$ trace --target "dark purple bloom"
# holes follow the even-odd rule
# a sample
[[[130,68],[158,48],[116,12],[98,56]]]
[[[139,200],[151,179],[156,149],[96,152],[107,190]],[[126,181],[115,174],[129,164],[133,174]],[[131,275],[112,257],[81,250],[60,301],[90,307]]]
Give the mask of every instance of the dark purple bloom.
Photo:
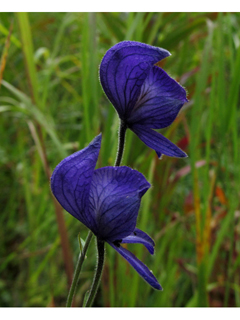
[[[129,251],[121,246],[121,243],[140,243],[144,245],[152,255],[154,252],[154,242],[147,234],[136,228],[136,224],[141,198],[145,193],[149,189],[150,185],[143,175],[137,171],[125,166],[119,167],[105,167],[94,170],[96,165],[101,145],[101,133],[90,143],[88,147],[73,154],[61,161],[55,169],[51,178],[51,188],[54,195],[64,209],[88,227],[99,239],[107,242],[132,265],[135,270],[154,288],[160,290],[162,289],[157,280],[147,267]]]
[[[184,103],[187,102],[186,91],[162,69],[155,64],[170,55],[168,51],[164,49],[133,41],[124,41],[117,44],[107,51],[100,65],[100,80],[103,88],[107,96],[117,111],[120,118],[126,126],[132,130],[146,145],[155,150],[159,158],[163,154],[174,157],[187,157],[185,153],[161,134],[151,129],[161,129],[170,125],[175,119]]]

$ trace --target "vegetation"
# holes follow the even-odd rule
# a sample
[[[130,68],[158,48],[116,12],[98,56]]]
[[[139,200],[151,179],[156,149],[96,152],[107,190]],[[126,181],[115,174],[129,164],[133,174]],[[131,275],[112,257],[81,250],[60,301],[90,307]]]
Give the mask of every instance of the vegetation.
[[[59,207],[52,197],[49,186],[49,179],[54,168],[64,157],[86,146],[100,132],[104,133],[98,166],[114,165],[117,146],[118,116],[102,91],[98,76],[98,67],[105,52],[113,45],[122,40],[134,40],[165,48],[173,54],[160,65],[187,89],[189,100],[173,125],[161,132],[188,153],[189,157],[185,159],[170,158],[165,156],[159,161],[155,152],[145,146],[132,132],[128,131],[123,163],[143,173],[153,186],[143,198],[138,225],[156,241],[156,254],[152,257],[148,255],[145,248],[138,245],[127,245],[131,250],[148,265],[163,287],[163,292],[152,290],[128,264],[109,247],[101,285],[94,306],[145,307],[240,306],[240,215],[239,198],[240,182],[239,157],[240,143],[239,139],[240,31],[240,13],[15,13],[0,13],[0,164],[0,201],[1,205],[0,226],[0,306],[65,306],[68,291],[74,267],[80,250],[78,236],[85,240],[88,229]],[[92,241],[84,264],[74,305],[80,306],[91,283],[95,266],[95,245]]]

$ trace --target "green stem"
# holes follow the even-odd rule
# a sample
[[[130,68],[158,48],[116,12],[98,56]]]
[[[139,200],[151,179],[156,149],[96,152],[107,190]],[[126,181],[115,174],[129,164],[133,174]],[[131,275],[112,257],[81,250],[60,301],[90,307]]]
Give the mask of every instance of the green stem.
[[[79,276],[81,271],[82,266],[87,250],[91,240],[93,236],[93,234],[90,230],[89,232],[82,250],[82,252],[80,252],[79,257],[77,263],[76,269],[75,270],[73,279],[71,287],[69,291],[68,297],[67,300],[66,307],[71,307],[74,295],[78,281]]]
[[[125,122],[121,120],[120,124],[119,133],[119,140],[117,156],[114,167],[115,166],[120,166],[123,154],[125,141],[125,137],[127,128],[127,126]]]
[[[98,262],[96,271],[94,279],[89,295],[85,306],[87,307],[91,307],[97,292],[100,282],[104,264],[104,255],[105,247],[104,249],[105,242],[98,239],[97,240],[98,258]]]
[[[98,289],[100,282],[103,268],[104,264],[104,242],[98,239],[97,238],[98,258],[98,263],[97,268],[91,289],[85,307],[91,307]],[[78,280],[82,265],[89,245],[93,235],[93,234],[90,230],[85,243],[82,251],[79,256],[72,283],[69,293],[66,306],[71,307]],[[120,166],[124,150],[125,138],[127,126],[125,122],[121,121],[119,131],[119,142],[117,156],[115,163],[115,166]]]
[[[94,301],[100,282],[104,264],[104,242],[98,239],[97,238],[98,258],[98,262],[97,267],[92,285],[85,307],[91,307]],[[123,155],[125,141],[125,137],[127,128],[127,126],[125,122],[121,120],[120,124],[119,133],[119,140],[117,156],[114,167],[115,166],[120,166]]]

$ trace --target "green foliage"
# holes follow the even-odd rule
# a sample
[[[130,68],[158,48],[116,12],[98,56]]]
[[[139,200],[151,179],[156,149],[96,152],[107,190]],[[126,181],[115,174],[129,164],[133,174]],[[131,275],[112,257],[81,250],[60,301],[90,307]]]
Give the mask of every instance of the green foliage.
[[[1,212],[0,219],[0,306],[65,306],[69,286],[66,271],[66,258],[62,253],[62,234],[56,219],[56,211],[49,187],[49,173],[67,155],[84,147],[101,131],[104,137],[98,166],[114,165],[117,145],[118,117],[102,91],[98,78],[98,67],[105,52],[114,44],[123,40],[135,40],[165,48],[173,54],[163,61],[163,68],[187,89],[189,101],[172,126],[162,132],[186,151],[190,157],[181,160],[165,157],[161,160],[132,133],[128,131],[123,163],[142,172],[153,186],[143,198],[138,226],[151,235],[156,244],[156,253],[152,258],[142,246],[129,244],[129,248],[153,270],[164,290],[160,292],[152,290],[126,262],[108,246],[101,287],[95,302],[95,306],[153,307],[240,306],[240,221],[239,194],[240,184],[239,161],[239,123],[240,15],[236,13],[219,14],[213,13],[0,13],[0,52],[5,52],[6,64],[1,64],[0,111]],[[95,249],[92,241],[81,273],[75,305],[80,306],[91,283],[95,265]],[[79,253],[78,233],[85,240],[87,229],[64,211],[64,219],[75,264]],[[14,27],[8,42],[9,29],[12,23]]]

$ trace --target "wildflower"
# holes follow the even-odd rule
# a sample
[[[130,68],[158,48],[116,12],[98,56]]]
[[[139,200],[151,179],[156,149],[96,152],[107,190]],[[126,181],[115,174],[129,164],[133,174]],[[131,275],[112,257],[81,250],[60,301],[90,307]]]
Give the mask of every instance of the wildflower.
[[[105,167],[94,170],[96,165],[101,145],[101,133],[90,143],[88,147],[73,154],[61,161],[55,169],[51,178],[51,188],[54,195],[65,210],[85,225],[97,236],[98,240],[105,241],[127,260],[140,275],[146,281],[154,288],[160,290],[162,289],[157,280],[147,267],[129,251],[120,245],[123,243],[142,243],[152,255],[154,252],[154,242],[147,234],[136,228],[136,224],[141,198],[145,193],[149,189],[150,185],[143,175],[137,171],[125,166],[119,167]]]
[[[174,157],[187,157],[185,153],[161,134],[151,129],[161,129],[170,125],[175,119],[184,103],[187,102],[186,91],[162,69],[155,64],[170,55],[168,51],[164,49],[133,41],[124,41],[117,44],[108,50],[103,58],[100,67],[100,80],[103,88],[107,96],[115,108],[123,124],[134,132],[146,145],[155,150],[159,158],[163,154]]]

